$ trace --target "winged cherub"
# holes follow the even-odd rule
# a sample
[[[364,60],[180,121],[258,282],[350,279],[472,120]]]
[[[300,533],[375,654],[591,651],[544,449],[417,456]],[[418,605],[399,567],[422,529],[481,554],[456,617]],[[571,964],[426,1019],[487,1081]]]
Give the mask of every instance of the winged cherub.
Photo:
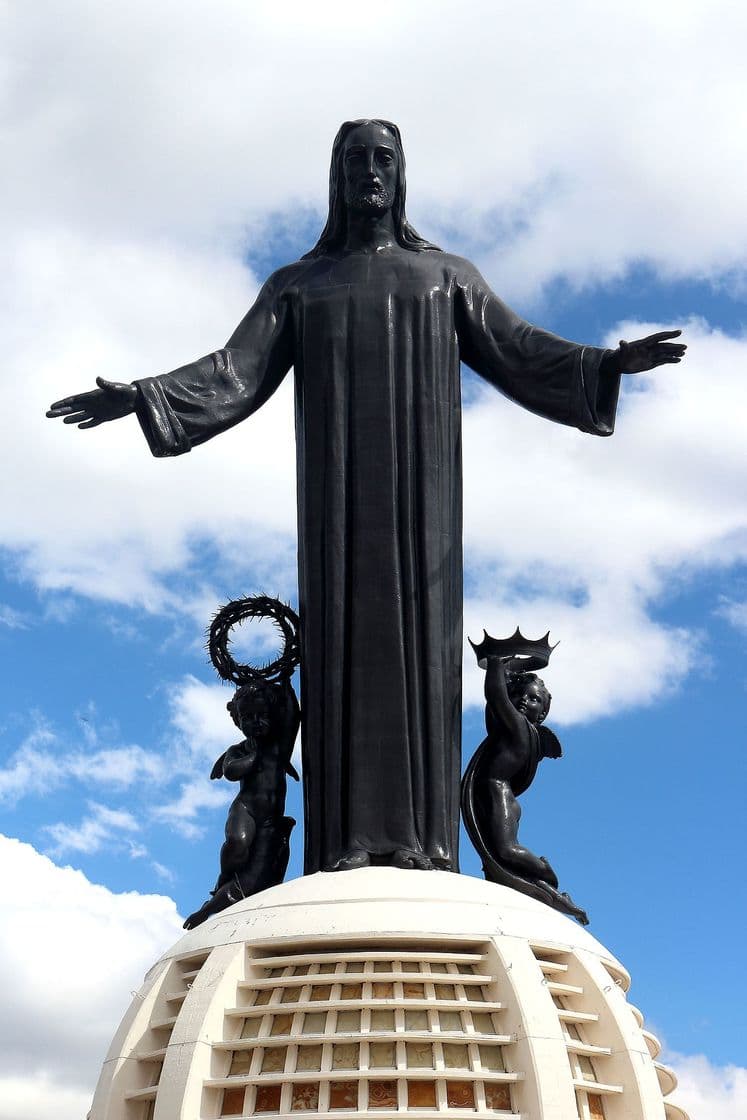
[[[485,669],[486,726],[487,734],[472,759],[463,777],[461,800],[466,829],[481,858],[486,879],[514,888],[588,924],[588,917],[559,886],[557,876],[546,857],[536,855],[519,843],[518,835],[521,808],[517,799],[532,784],[542,758],[561,758],[562,748],[555,734],[542,725],[550,709],[551,696],[544,682],[528,668],[546,664],[550,649],[548,644],[545,657],[502,656],[489,650],[504,645],[486,636],[485,641],[474,648],[480,665]]]

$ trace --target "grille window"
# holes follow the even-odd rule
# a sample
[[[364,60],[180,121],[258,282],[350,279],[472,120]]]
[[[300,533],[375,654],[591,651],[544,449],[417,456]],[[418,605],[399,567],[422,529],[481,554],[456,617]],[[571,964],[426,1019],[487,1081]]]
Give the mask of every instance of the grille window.
[[[505,1050],[512,1040],[499,1032],[503,1005],[496,996],[496,978],[486,973],[486,955],[462,946],[414,947],[378,942],[376,948],[346,945],[316,953],[286,948],[282,954],[249,958],[249,978],[238,983],[236,1005],[226,1012],[227,1036],[213,1051],[225,1060],[226,1076],[206,1082],[206,1089],[220,1090],[220,1116],[249,1116],[287,1113],[460,1111],[499,1114],[512,1112],[511,1086],[521,1075],[512,1071]]]
[[[172,1033],[183,1004],[208,955],[204,953],[198,955],[173,961],[164,976],[149,1025],[135,1050],[136,1068],[139,1087],[127,1090],[124,1094],[128,1116],[133,1120],[152,1120],[165,1056]]]

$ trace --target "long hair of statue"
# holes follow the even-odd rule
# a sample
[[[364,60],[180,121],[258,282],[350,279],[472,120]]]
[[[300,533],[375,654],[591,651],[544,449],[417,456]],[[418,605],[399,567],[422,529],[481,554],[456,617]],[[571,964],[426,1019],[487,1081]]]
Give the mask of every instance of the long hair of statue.
[[[441,251],[439,247],[423,239],[406,219],[405,208],[406,188],[405,157],[399,128],[392,122],[382,119],[372,118],[344,122],[338,131],[333,144],[330,168],[328,218],[316,245],[302,259],[314,258],[339,248],[344,244],[347,226],[344,192],[344,175],[343,160],[344,142],[348,134],[356,127],[373,124],[386,129],[392,136],[398,160],[399,171],[392,212],[397,240],[403,248],[413,251]]]

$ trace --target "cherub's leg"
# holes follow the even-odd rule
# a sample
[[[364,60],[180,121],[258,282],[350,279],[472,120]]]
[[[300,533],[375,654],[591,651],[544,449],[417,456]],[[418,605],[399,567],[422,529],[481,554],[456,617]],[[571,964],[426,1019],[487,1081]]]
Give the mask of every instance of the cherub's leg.
[[[239,900],[241,896],[233,880],[216,889],[207,901],[202,906],[199,910],[188,916],[183,925],[185,929],[192,929]]]
[[[556,909],[572,916],[578,920],[582,925],[589,925],[589,918],[585,911],[576,905],[567,893],[559,891],[545,882],[540,884],[546,891],[551,898]]]
[[[491,780],[486,790],[489,809],[489,828],[492,852],[497,863],[525,878],[532,880],[544,880],[555,876],[547,861],[535,855],[518,843],[518,828],[521,815],[521,809],[507,782]]]
[[[225,841],[220,852],[220,876],[216,885],[216,890],[233,878],[234,874],[243,868],[249,857],[256,834],[256,821],[242,801],[236,799],[230,807],[225,829]]]

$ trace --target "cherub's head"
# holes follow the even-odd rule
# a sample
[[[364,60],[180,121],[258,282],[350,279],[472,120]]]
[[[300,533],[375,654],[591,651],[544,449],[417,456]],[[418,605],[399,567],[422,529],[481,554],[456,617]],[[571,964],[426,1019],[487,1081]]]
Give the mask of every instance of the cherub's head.
[[[551,695],[544,682],[534,673],[525,672],[510,675],[508,682],[508,690],[511,701],[520,713],[531,723],[535,725],[541,724],[549,712],[551,701]]]
[[[271,730],[272,714],[276,701],[276,692],[272,684],[260,680],[250,682],[239,687],[226,707],[236,725],[247,738],[263,739]]]

